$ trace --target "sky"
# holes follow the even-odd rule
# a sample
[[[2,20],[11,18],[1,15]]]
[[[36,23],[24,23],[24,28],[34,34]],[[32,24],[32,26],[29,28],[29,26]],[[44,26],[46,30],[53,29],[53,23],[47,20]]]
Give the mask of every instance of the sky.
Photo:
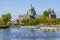
[[[14,20],[18,19],[20,14],[26,14],[31,4],[32,4],[33,8],[34,7],[37,14],[42,14],[44,10],[48,10],[49,8],[54,9],[56,14],[59,19],[60,15],[60,0],[0,0],[0,17],[2,14],[11,13],[12,17],[12,20]]]

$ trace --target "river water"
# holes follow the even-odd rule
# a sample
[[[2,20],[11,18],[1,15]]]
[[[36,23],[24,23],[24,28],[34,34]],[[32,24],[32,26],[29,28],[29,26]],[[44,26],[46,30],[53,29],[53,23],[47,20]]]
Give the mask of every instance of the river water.
[[[60,40],[60,32],[43,32],[39,29],[35,28],[9,28],[5,29],[0,29],[0,40]]]

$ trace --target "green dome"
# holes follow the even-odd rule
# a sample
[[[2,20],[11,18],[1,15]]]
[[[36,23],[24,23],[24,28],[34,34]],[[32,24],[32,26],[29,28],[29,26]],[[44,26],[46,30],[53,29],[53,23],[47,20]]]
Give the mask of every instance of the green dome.
[[[34,9],[32,6],[32,4],[29,9],[31,11],[35,10]]]
[[[31,5],[28,11],[28,14],[32,15],[36,15],[35,9],[31,6],[33,5]]]

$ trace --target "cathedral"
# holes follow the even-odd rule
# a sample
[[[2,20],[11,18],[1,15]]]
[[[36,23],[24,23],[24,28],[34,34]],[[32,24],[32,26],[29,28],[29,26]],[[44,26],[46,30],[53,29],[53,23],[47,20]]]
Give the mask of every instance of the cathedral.
[[[39,16],[41,15],[37,15],[35,10],[33,6],[31,5],[28,10],[26,14],[22,15],[19,15],[19,21],[23,19],[27,19],[32,18],[33,19],[41,17]],[[53,9],[51,9],[53,10],[49,9],[49,17],[52,18],[56,18],[56,15]]]
[[[37,15],[35,10],[33,6],[31,5],[28,10],[26,14],[22,15],[19,15],[19,18],[20,20],[25,19],[32,18],[33,19],[41,17],[39,16],[41,15]]]
[[[27,12],[27,15],[31,16],[29,17],[31,18],[35,18],[36,12],[34,8],[33,9],[32,4]]]

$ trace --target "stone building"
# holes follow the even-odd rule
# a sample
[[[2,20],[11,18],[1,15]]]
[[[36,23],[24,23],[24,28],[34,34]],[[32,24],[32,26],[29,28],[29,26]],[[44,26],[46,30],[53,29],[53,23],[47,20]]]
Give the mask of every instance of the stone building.
[[[22,15],[19,15],[19,21],[23,19],[27,19],[32,18],[33,19],[41,17],[39,16],[41,15],[37,15],[35,10],[33,6],[31,5],[28,10],[26,14]],[[56,18],[56,15],[53,9],[51,10],[49,7],[49,17],[52,18]]]
[[[33,6],[31,5],[28,10],[26,14],[22,15],[19,15],[19,20],[31,18],[34,19],[35,18],[39,18],[40,16],[41,15],[37,15],[35,10]]]
[[[52,9],[49,9],[49,17],[52,18],[56,18],[56,13],[55,15],[54,9],[50,10]]]
[[[27,10],[27,14],[31,17],[29,18],[35,18],[36,12],[34,8],[35,7],[31,7],[33,6],[31,5],[28,11]]]

